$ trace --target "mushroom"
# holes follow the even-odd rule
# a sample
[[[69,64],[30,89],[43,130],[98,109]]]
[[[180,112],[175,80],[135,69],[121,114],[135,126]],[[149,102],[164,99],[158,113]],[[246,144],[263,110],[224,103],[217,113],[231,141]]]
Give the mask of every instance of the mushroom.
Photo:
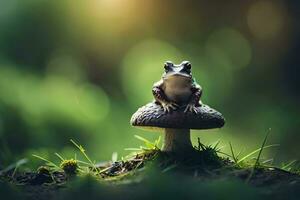
[[[139,127],[146,129],[156,129],[163,130],[165,134],[164,144],[162,151],[167,152],[178,154],[184,154],[194,150],[190,138],[190,129],[204,129],[221,128],[225,124],[225,120],[221,113],[210,107],[204,104],[203,103],[195,108],[197,112],[184,112],[185,107],[181,107],[171,112],[165,112],[163,108],[158,102],[152,102],[138,109],[133,115],[130,121],[131,125]]]

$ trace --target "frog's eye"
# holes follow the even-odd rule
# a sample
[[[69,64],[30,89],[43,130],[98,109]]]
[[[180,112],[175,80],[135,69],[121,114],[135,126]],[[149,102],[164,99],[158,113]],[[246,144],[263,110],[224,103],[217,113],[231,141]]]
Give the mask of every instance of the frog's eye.
[[[170,70],[170,69],[173,64],[171,62],[167,62],[164,64],[164,68],[166,72]]]
[[[181,67],[182,65],[185,69],[190,70],[191,68],[191,63],[188,61],[184,61],[181,63]]]
[[[188,62],[187,61],[184,65],[186,69],[191,70],[191,64]]]
[[[164,69],[167,70],[169,69],[169,65],[167,63],[164,65]]]

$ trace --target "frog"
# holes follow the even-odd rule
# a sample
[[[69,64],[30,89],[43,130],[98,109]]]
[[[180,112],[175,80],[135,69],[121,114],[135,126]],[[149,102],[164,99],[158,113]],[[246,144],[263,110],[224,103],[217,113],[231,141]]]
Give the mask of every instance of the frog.
[[[168,113],[176,110],[183,107],[184,108],[184,113],[189,112],[197,113],[200,111],[196,108],[202,105],[201,99],[202,93],[202,88],[196,81],[192,74],[192,64],[188,61],[183,61],[181,64],[177,65],[170,61],[166,61],[164,65],[164,71],[160,80],[154,84],[152,88],[152,92],[154,97],[154,101],[162,106],[164,112]]]

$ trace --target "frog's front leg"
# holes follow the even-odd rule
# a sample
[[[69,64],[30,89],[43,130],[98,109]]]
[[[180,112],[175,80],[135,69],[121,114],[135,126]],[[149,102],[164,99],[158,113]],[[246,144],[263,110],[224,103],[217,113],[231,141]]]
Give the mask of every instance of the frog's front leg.
[[[197,85],[193,85],[193,87],[191,89],[192,92],[189,102],[186,107],[184,111],[185,112],[187,112],[188,111],[197,113],[198,112],[197,107],[201,105],[203,103],[200,100],[200,99],[202,95],[202,89],[200,85],[196,84]]]
[[[163,90],[161,88],[159,84],[158,84],[159,82],[153,86],[152,91],[154,97],[156,102],[160,103],[163,108],[164,112],[169,112],[178,108],[178,104],[177,104],[174,102],[169,101]]]

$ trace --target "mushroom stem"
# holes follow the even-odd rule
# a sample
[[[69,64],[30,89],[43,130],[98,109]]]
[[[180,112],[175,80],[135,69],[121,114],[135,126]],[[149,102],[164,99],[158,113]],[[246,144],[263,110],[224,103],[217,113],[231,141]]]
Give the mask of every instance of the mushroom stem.
[[[193,150],[193,147],[190,138],[190,129],[180,129],[166,128],[165,131],[165,136],[164,145],[162,150],[165,152],[180,153],[182,153]]]

